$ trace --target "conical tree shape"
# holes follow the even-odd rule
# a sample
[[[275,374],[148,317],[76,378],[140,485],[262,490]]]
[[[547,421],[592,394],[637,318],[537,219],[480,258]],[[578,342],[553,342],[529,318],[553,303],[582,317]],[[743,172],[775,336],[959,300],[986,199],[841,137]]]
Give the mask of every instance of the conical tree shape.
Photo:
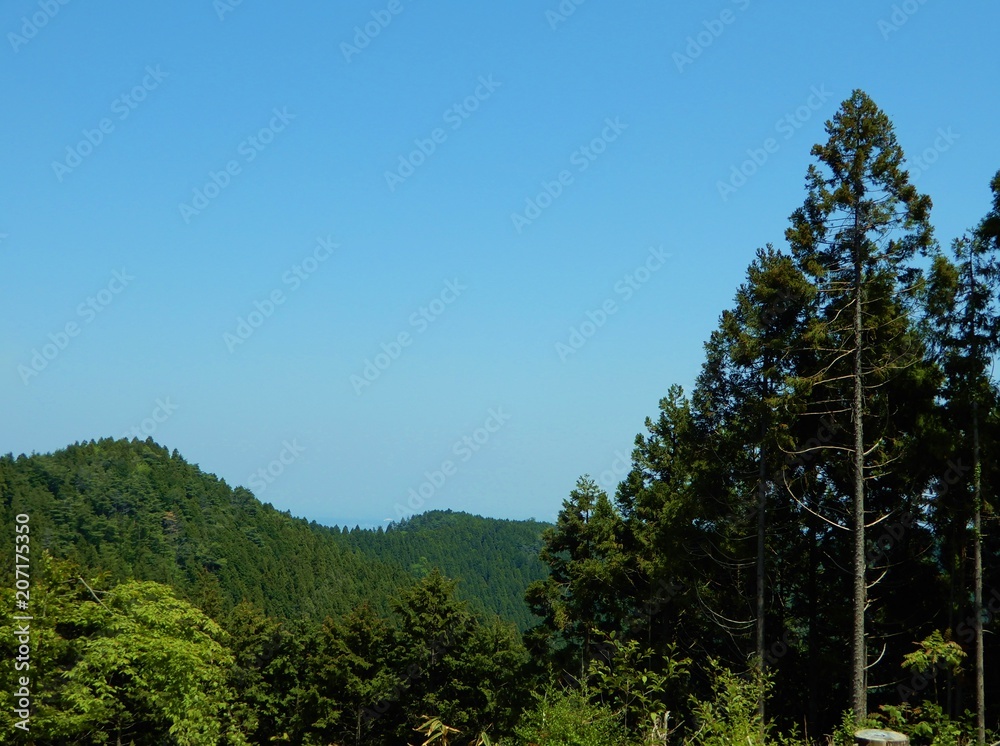
[[[825,127],[829,140],[812,148],[819,162],[809,167],[806,179],[807,195],[804,205],[793,213],[786,237],[802,270],[814,280],[822,297],[816,337],[817,347],[824,352],[822,366],[802,383],[814,392],[816,404],[831,413],[849,414],[851,438],[843,447],[852,455],[848,475],[852,539],[853,621],[850,687],[853,713],[859,721],[867,716],[867,653],[865,615],[868,602],[866,579],[866,479],[875,463],[887,463],[866,439],[865,421],[873,406],[865,397],[873,395],[874,387],[923,357],[919,344],[893,344],[907,335],[907,304],[919,282],[918,272],[906,264],[916,252],[933,246],[929,221],[930,199],[917,193],[903,167],[904,155],[897,142],[890,120],[863,91],[855,90]]]

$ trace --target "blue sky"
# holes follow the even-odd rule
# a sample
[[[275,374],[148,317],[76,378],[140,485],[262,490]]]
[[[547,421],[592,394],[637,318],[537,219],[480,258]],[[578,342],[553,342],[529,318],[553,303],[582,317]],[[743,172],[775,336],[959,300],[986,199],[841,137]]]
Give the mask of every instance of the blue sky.
[[[0,14],[0,85],[4,98],[0,228],[2,330],[0,452],[49,452],[76,441],[139,432],[283,510],[323,522],[375,525],[414,511],[450,508],[500,517],[552,519],[579,475],[589,472],[612,489],[635,438],[672,382],[689,387],[700,367],[703,345],[758,247],[782,241],[789,214],[802,203],[809,150],[842,100],[861,87],[891,116],[921,189],[932,195],[937,238],[946,245],[988,210],[988,181],[1000,166],[995,33],[1000,7],[924,2],[763,3],[758,0],[670,3],[586,0],[480,3],[415,0],[281,4],[250,0],[182,0],[169,4],[102,5],[75,0],[9,0]]]

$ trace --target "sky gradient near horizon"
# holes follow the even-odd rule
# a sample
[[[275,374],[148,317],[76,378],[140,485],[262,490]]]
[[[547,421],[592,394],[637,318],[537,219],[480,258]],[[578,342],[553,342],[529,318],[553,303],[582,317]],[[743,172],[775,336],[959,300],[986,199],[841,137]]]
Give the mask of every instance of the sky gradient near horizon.
[[[690,388],[702,361],[703,345],[760,246],[782,247],[789,214],[802,203],[811,147],[842,100],[861,87],[892,119],[919,189],[931,195],[936,236],[945,247],[989,209],[989,181],[999,168],[996,30],[1000,8],[934,1],[769,4],[754,0],[660,3],[547,0],[490,4],[401,0],[280,5],[252,0],[186,0],[163,6],[105,6],[73,0],[10,0],[0,14],[0,85],[5,99],[0,214],[2,277],[0,453],[46,452],[100,437],[148,436],[282,510],[325,523],[375,525],[413,512],[448,508],[497,517],[553,519],[578,476],[588,472],[611,491],[624,471],[634,438],[673,382]]]

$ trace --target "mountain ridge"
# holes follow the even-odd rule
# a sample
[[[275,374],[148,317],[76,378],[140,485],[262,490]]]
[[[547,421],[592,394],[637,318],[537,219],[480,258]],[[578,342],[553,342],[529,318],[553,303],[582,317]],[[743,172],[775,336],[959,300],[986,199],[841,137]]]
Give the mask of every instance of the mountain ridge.
[[[0,513],[8,526],[18,513],[28,513],[41,544],[56,556],[72,559],[86,569],[108,573],[113,580],[142,579],[166,583],[207,612],[225,610],[246,599],[275,617],[320,619],[344,614],[363,601],[385,612],[398,592],[435,567],[459,581],[460,592],[481,615],[495,614],[525,628],[533,619],[522,598],[527,584],[546,573],[536,554],[544,522],[489,518],[451,511],[434,511],[377,529],[337,528],[294,516],[258,499],[245,487],[233,486],[150,439],[106,439],[78,442],[51,453],[0,457]]]

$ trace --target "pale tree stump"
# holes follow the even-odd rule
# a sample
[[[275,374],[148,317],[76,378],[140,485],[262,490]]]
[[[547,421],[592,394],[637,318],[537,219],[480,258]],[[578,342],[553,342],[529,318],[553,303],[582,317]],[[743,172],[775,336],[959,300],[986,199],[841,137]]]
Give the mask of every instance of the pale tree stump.
[[[855,739],[857,746],[909,746],[909,738],[903,734],[894,731],[875,729],[867,729],[856,732]]]

